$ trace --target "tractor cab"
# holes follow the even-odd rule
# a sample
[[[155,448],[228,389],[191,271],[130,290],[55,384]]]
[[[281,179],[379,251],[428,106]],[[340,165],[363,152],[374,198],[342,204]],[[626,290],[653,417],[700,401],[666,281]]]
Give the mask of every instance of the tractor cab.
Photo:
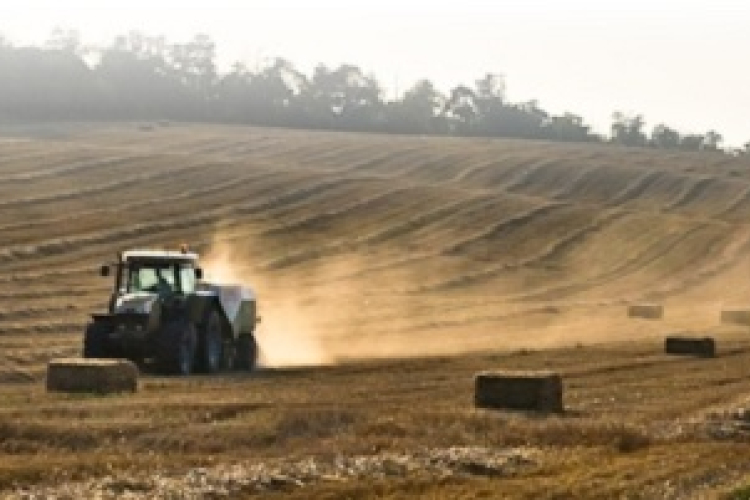
[[[102,276],[109,276],[112,266],[116,270],[113,295],[110,304],[110,312],[115,312],[123,302],[130,302],[128,299],[175,295],[184,297],[194,293],[197,288],[197,283],[202,277],[202,271],[197,265],[198,255],[192,252],[180,251],[133,250],[121,253],[116,264],[102,266],[101,271]]]

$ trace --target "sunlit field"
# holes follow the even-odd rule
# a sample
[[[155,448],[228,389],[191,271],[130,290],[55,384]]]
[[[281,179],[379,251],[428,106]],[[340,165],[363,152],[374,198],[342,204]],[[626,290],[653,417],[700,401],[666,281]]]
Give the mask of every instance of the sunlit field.
[[[289,498],[721,498],[732,493],[739,499],[750,467],[750,416],[741,411],[750,399],[750,330],[719,323],[722,308],[750,306],[750,161],[719,154],[679,153],[610,146],[505,140],[432,138],[159,123],[0,126],[0,227],[3,236],[0,305],[0,496],[28,498],[122,498],[241,498],[259,495]],[[176,248],[184,242],[200,252],[208,278],[249,284],[256,289],[262,321],[258,329],[262,367],[256,372],[180,378],[142,374],[138,393],[104,396],[45,392],[45,365],[51,358],[79,355],[88,314],[105,310],[112,282],[98,276],[98,267],[126,248]],[[474,373],[494,369],[552,370],[563,375],[565,413],[550,415],[476,409],[473,402]],[[709,335],[717,341],[716,359],[664,355],[664,336],[675,333]],[[658,322],[626,317],[627,305],[642,302],[664,304],[665,317]]]

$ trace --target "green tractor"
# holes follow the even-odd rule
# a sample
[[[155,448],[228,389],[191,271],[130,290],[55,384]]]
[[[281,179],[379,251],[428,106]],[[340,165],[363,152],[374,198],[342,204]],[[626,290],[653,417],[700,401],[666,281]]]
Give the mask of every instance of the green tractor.
[[[114,273],[114,287],[106,314],[94,314],[86,328],[83,345],[83,355],[87,358],[127,358],[137,362],[152,361],[161,373],[187,375],[194,372],[215,373],[228,369],[251,370],[257,365],[258,349],[254,334],[257,323],[255,295],[251,288],[234,285],[222,285],[203,282],[197,254],[184,249],[180,251],[148,250],[133,250],[120,253],[116,262],[102,266],[100,275],[107,276]]]

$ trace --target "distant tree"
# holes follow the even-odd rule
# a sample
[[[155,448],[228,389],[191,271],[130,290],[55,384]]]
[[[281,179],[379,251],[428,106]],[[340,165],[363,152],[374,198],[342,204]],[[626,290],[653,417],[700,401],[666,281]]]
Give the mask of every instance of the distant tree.
[[[590,127],[584,123],[583,118],[574,114],[565,112],[562,116],[552,116],[544,125],[547,131],[546,137],[554,140],[578,142],[594,141],[597,140],[591,133]]]
[[[375,77],[352,64],[343,64],[335,68],[319,65],[309,77],[297,70],[289,61],[277,57],[254,71],[239,63],[223,75],[216,67],[216,46],[208,35],[199,34],[185,43],[170,44],[163,38],[132,32],[116,37],[109,46],[97,48],[95,52],[82,45],[77,31],[56,28],[42,47],[15,47],[0,34],[0,118],[77,119],[82,118],[212,120],[285,126],[429,134],[448,134],[495,137],[511,137],[568,141],[604,141],[576,114],[551,115],[534,100],[514,104],[507,99],[505,79],[502,75],[489,73],[476,80],[473,87],[459,84],[444,95],[428,80],[420,80],[400,98],[385,103],[383,90]],[[682,135],[663,124],[656,126],[647,139],[643,117],[614,113],[609,142],[631,146],[651,145],[662,148],[679,148],[690,151],[721,151],[722,135],[712,130],[703,135]],[[750,142],[743,150],[750,153]]]
[[[659,124],[653,128],[650,142],[654,147],[668,149],[675,149],[680,146],[681,136],[677,131],[663,124]]]
[[[686,134],[681,138],[680,143],[680,149],[687,151],[699,151],[704,148],[705,136],[698,134]]]
[[[224,120],[241,123],[250,121],[252,116],[253,108],[252,96],[250,90],[252,75],[247,66],[241,63],[235,63],[230,72],[220,78],[217,84],[216,93],[217,97],[216,112],[220,120]]]
[[[111,46],[100,50],[99,62],[94,69],[95,74],[103,88],[107,109],[119,118],[153,118],[196,119],[201,117],[201,103],[169,61],[170,47],[160,37],[152,38],[137,32],[132,32],[128,34],[116,37]]]
[[[504,78],[502,75],[488,73],[483,78],[479,79],[475,82],[476,87],[475,96],[475,100],[479,113],[483,115],[489,114],[502,108],[505,102],[505,96],[506,86]]]
[[[304,110],[299,102],[301,94],[307,87],[307,79],[287,60],[280,58],[276,58],[259,72],[250,77],[248,91],[248,105],[251,111],[250,119],[262,124],[305,126]]]
[[[438,115],[445,105],[446,99],[434,86],[429,80],[420,80],[411,88],[405,92],[401,101],[389,103],[388,117],[389,121],[389,130],[404,133],[418,133],[422,134],[439,133],[443,131],[442,122]]]
[[[192,91],[200,101],[201,107],[205,109],[207,102],[212,98],[217,76],[215,61],[215,54],[216,48],[214,43],[208,35],[198,34],[189,42],[182,44],[173,44],[170,49],[170,64],[183,85]]]
[[[0,113],[9,117],[32,119],[43,118],[62,119],[89,118],[92,114],[92,106],[97,102],[97,94],[90,68],[75,54],[59,50],[47,50],[31,47],[11,48],[0,49]]]
[[[332,70],[323,65],[317,67],[301,98],[310,119],[327,127],[335,127],[344,126],[358,130],[363,130],[381,125],[385,107],[382,98],[383,92],[375,78],[364,74],[359,67],[348,64],[342,64],[339,68]]]
[[[519,113],[517,113],[515,122],[515,133],[508,135],[524,138],[541,138],[543,128],[549,119],[549,114],[540,107],[537,100],[531,100],[514,106]]]
[[[646,124],[641,115],[630,116],[616,111],[613,115],[613,123],[611,127],[611,141],[615,143],[627,146],[644,146],[647,142],[646,136],[643,132],[643,128]]]
[[[704,136],[703,147],[704,150],[712,152],[716,152],[720,151],[719,145],[723,142],[723,138],[721,134],[713,130],[709,130]]]
[[[483,78],[476,80],[475,85],[474,100],[476,112],[476,117],[473,132],[479,135],[490,136],[507,135],[508,130],[506,102],[505,93],[506,87],[504,79],[501,75],[488,73]]]
[[[443,112],[455,132],[466,135],[472,132],[476,121],[480,113],[475,92],[470,88],[463,85],[459,85],[451,90],[450,96],[446,101]]]

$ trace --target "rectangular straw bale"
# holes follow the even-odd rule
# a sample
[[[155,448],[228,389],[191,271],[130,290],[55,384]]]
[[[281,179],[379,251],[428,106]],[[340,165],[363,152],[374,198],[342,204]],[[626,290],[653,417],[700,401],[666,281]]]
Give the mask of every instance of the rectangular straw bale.
[[[122,392],[135,392],[137,388],[138,369],[131,361],[123,359],[102,359],[65,358],[52,360],[48,364],[46,386],[48,391],[71,392],[89,392],[102,394]]]
[[[560,375],[550,372],[491,371],[477,374],[475,378],[475,406],[485,408],[497,408],[549,412],[563,412],[563,387]]]
[[[646,319],[662,319],[664,314],[663,306],[658,304],[633,304],[628,307],[628,316],[630,317]]]
[[[665,340],[665,351],[667,354],[692,355],[702,357],[715,357],[716,351],[715,342],[713,338],[707,337],[668,336]]]
[[[720,319],[721,323],[728,324],[733,324],[746,326],[750,326],[750,309],[734,309],[730,310],[725,310],[721,311]]]

